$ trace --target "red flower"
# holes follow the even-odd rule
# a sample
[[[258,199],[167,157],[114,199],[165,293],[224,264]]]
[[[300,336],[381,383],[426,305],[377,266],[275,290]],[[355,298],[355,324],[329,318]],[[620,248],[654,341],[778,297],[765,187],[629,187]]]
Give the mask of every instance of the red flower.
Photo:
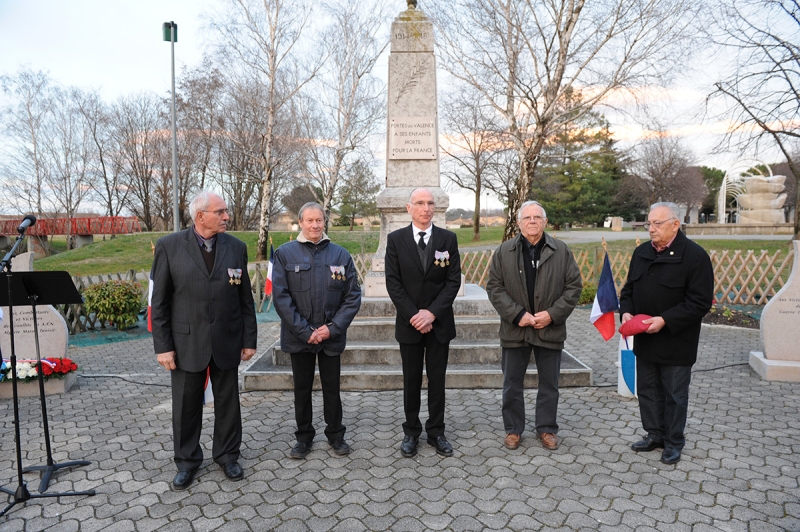
[[[54,370],[53,369],[50,365],[43,362],[41,365],[42,368],[42,372],[43,376],[48,376],[52,375]]]

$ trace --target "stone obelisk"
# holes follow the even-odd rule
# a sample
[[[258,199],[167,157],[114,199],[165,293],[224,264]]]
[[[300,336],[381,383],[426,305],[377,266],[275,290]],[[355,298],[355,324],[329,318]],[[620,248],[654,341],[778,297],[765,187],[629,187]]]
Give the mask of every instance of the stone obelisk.
[[[391,45],[389,58],[386,159],[386,188],[377,196],[377,206],[381,213],[381,225],[379,247],[372,260],[371,272],[366,277],[364,291],[365,297],[389,297],[385,287],[384,260],[388,233],[409,224],[411,220],[405,206],[414,188],[425,187],[432,191],[436,205],[433,223],[445,227],[445,212],[449,205],[449,198],[440,185],[438,137],[438,113],[433,24],[416,6],[416,0],[409,0],[407,9],[393,21],[391,31]]]

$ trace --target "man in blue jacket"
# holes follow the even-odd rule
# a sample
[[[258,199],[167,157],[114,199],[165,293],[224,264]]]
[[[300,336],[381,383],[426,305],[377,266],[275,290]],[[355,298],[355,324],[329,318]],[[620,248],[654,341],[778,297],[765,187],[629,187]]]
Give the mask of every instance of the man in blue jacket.
[[[303,459],[310,453],[315,433],[312,423],[312,390],[315,366],[318,361],[323,396],[324,419],[326,424],[325,434],[334,452],[339,455],[347,455],[352,451],[344,439],[345,427],[342,423],[342,408],[340,388],[341,353],[345,350],[347,329],[360,308],[361,292],[354,264],[350,255],[344,248],[332,243],[324,231],[324,211],[318,203],[309,202],[301,208],[298,215],[301,232],[297,239],[280,246],[275,252],[273,270],[273,299],[277,313],[281,318],[281,349],[291,355],[294,386],[297,442],[289,454],[292,458]]]

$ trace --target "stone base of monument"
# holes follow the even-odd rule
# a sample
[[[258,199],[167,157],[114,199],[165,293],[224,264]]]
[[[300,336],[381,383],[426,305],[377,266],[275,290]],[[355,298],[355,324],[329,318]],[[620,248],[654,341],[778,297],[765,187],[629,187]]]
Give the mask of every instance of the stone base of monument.
[[[794,234],[794,223],[777,223],[773,224],[763,223],[729,223],[725,224],[713,223],[705,223],[703,224],[686,224],[684,227],[685,234],[690,235],[790,235]]]
[[[348,344],[342,355],[341,390],[403,390],[403,379],[399,346],[394,337],[395,309],[389,298],[362,298],[361,310],[348,331]],[[446,387],[453,389],[502,388],[501,351],[498,335],[499,319],[484,290],[475,285],[466,285],[464,297],[457,298],[455,302],[457,337],[450,345]],[[269,349],[243,373],[245,390],[293,390],[290,355],[281,351],[279,341]],[[562,351],[561,372],[559,382],[561,387],[589,386],[592,382],[592,370],[566,351]],[[532,389],[538,387],[538,374],[532,359],[525,380],[525,386]],[[321,390],[318,375],[313,389]]]
[[[51,378],[44,382],[45,395],[63,394],[69,391],[76,381],[77,377],[77,373],[73,372],[67,374],[64,379],[55,378]],[[18,397],[38,397],[40,394],[39,384],[38,380],[27,382],[18,382],[17,389]],[[13,383],[9,380],[0,382],[0,399],[9,399],[13,398]]]
[[[762,352],[751,351],[749,359],[749,364],[754,371],[763,379],[768,381],[789,382],[800,382],[800,362],[796,361],[776,360],[767,359]]]

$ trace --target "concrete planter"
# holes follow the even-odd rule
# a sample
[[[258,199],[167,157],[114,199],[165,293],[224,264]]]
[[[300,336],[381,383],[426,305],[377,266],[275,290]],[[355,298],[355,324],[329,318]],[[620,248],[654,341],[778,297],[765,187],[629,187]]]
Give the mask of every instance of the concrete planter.
[[[45,395],[62,394],[67,392],[77,380],[77,373],[73,371],[67,374],[65,378],[61,379],[52,377],[44,382]],[[30,382],[18,382],[17,391],[19,397],[32,397],[39,396],[39,384],[38,379]],[[0,399],[9,399],[13,398],[13,393],[12,382],[9,380],[0,382]]]

